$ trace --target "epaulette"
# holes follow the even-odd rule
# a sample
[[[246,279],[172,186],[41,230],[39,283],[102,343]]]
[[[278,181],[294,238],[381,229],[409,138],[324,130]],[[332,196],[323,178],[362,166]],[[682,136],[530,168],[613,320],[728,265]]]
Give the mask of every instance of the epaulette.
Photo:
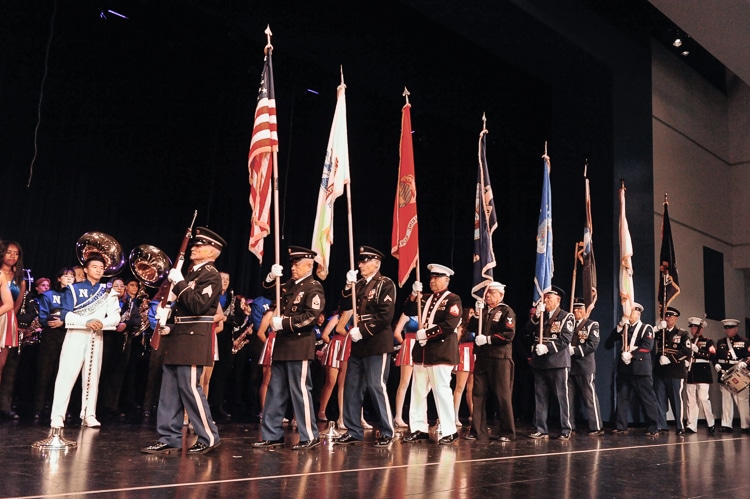
[[[218,272],[218,269],[209,263],[208,263],[204,266],[207,270],[214,271]]]

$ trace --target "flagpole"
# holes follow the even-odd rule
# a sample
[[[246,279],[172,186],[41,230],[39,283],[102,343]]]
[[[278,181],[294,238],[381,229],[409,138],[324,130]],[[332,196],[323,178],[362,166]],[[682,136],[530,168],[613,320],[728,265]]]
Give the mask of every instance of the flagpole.
[[[482,119],[483,125],[482,130],[479,135],[478,150],[478,156],[480,159],[480,163],[481,165],[482,151],[482,137],[488,133],[488,131],[486,128],[486,113],[483,112]],[[478,334],[483,334],[483,318],[484,312],[478,314]],[[483,173],[480,177],[481,181],[482,193],[484,190],[484,177]],[[485,292],[482,298],[483,303],[486,293],[487,287],[485,287]],[[484,229],[481,226],[480,231]],[[481,243],[481,235],[480,237],[480,245]],[[481,216],[480,219],[481,222]]]
[[[543,345],[543,329],[544,325],[543,323],[544,315],[547,311],[543,311],[541,317],[539,317],[539,330],[538,343]],[[549,159],[547,147],[547,141],[545,141],[544,146],[544,151],[543,160],[547,160],[544,163],[544,167],[547,168],[547,164],[549,163]],[[544,302],[544,291],[543,289],[540,298],[540,302]],[[548,171],[548,175],[552,172]]]
[[[353,219],[351,199],[351,176],[348,183],[346,183],[346,187],[348,219],[348,233],[350,269],[355,270],[353,231]],[[352,283],[351,292],[353,314],[352,312],[353,327],[357,327],[357,308],[356,287],[356,283]],[[341,85],[345,86],[343,74],[343,66],[340,66],[341,81]]]
[[[278,181],[278,152],[274,149],[272,153],[273,171],[273,178],[274,232],[275,264],[280,266],[280,247],[279,224],[279,204]],[[275,276],[275,296],[276,306],[274,316],[281,316],[280,289],[280,276]],[[263,52],[269,57],[272,53],[273,47],[271,43],[271,38],[272,34],[269,24],[264,31],[267,37],[267,44]]]
[[[574,304],[574,299],[575,291],[577,276],[577,264],[579,252],[579,248],[581,248],[582,244],[581,242],[576,242],[574,250],[574,263],[572,275],[572,280],[570,300],[570,311],[572,312]]]

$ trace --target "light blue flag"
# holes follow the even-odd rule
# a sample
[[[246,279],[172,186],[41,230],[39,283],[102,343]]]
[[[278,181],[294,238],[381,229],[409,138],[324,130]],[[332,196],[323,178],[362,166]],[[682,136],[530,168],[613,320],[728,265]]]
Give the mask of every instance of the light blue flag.
[[[544,160],[544,171],[542,195],[538,226],[538,232],[536,240],[537,244],[537,249],[535,274],[534,304],[538,303],[547,291],[551,289],[552,276],[554,271],[553,254],[552,209],[552,204],[550,180],[550,160],[545,151]]]

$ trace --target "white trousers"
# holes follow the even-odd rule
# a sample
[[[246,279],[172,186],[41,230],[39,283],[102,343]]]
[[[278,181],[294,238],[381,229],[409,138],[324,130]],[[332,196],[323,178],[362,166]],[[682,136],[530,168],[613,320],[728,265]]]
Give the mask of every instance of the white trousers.
[[[443,365],[427,366],[415,364],[413,368],[409,417],[409,423],[411,432],[420,431],[427,433],[429,429],[427,418],[427,397],[431,389],[436,405],[443,436],[452,435],[458,431],[455,425],[455,412],[453,402],[453,393],[450,386],[451,380],[451,375],[454,365]]]
[[[732,428],[734,409],[734,404],[737,405],[740,418],[740,424],[742,429],[750,428],[750,388],[744,390],[736,394],[724,386],[720,384],[720,390],[722,397],[722,426]]]
[[[699,409],[699,404],[701,409],[702,408],[706,418],[707,426],[712,427],[715,423],[715,419],[709,397],[709,392],[710,384],[706,383],[686,383],[687,403],[687,428],[697,432]]]
[[[64,421],[73,387],[80,372],[82,376],[82,398],[80,416],[83,420],[86,416],[96,416],[96,409],[98,394],[98,389],[102,360],[103,337],[101,333],[97,334],[90,330],[68,330],[63,343],[59,363],[59,367],[55,383],[53,402],[51,410],[51,419],[52,423]]]

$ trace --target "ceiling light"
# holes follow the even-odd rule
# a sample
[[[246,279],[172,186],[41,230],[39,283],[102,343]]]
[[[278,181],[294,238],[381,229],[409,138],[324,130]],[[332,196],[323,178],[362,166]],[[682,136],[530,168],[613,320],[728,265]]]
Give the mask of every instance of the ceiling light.
[[[687,56],[689,55],[689,51],[687,50],[685,50],[681,52],[682,57],[683,56]]]
[[[679,38],[675,38],[675,39],[672,44],[673,44],[674,47],[680,47],[682,44],[682,40],[678,37]]]

